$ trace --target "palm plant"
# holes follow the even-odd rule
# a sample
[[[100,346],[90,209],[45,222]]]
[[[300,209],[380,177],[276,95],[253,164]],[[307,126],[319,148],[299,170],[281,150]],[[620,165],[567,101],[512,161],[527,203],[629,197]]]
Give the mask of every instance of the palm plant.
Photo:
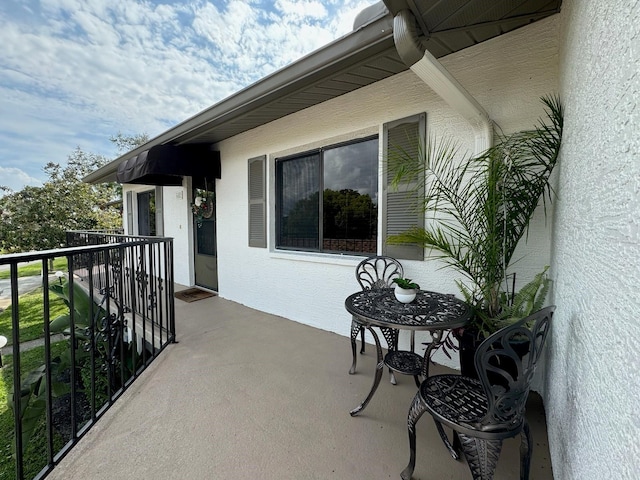
[[[563,127],[563,109],[557,97],[543,97],[547,122],[541,122],[533,129],[499,137],[495,145],[480,155],[458,161],[458,148],[449,140],[439,142],[429,141],[426,146],[420,146],[418,156],[410,155],[401,149],[390,156],[389,167],[393,175],[392,185],[412,183],[424,192],[424,201],[420,206],[427,215],[426,227],[414,227],[403,233],[388,237],[388,243],[414,243],[430,249],[436,253],[429,258],[440,259],[463,275],[467,281],[458,281],[458,285],[466,299],[475,308],[476,328],[488,334],[498,328],[499,318],[503,323],[509,300],[514,298],[514,292],[509,292],[507,276],[516,247],[528,229],[529,223],[541,200],[546,214],[546,207],[552,200],[550,177],[558,159]],[[535,279],[541,287],[533,291],[538,297],[526,304],[531,308],[540,303],[540,295],[546,295],[548,281],[541,276]],[[533,286],[528,286],[526,291],[530,292]]]

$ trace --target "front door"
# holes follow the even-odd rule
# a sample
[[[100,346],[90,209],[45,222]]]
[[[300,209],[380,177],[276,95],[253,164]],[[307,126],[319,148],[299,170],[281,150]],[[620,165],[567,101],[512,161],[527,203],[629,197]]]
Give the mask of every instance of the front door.
[[[206,181],[206,188],[193,188],[193,203],[200,206],[200,215],[194,215],[195,247],[195,284],[208,289],[218,291],[217,260],[217,248],[216,233],[217,235],[215,208],[215,181]]]

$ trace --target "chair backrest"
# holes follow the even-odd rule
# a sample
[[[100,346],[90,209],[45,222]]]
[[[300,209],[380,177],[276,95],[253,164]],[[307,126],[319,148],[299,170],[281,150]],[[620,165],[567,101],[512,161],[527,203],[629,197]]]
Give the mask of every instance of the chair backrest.
[[[543,348],[555,307],[551,305],[521,320],[494,333],[481,343],[475,354],[475,364],[478,375],[488,399],[488,412],[480,422],[480,429],[486,431],[511,431],[519,428],[523,425],[525,407],[536,366]]]
[[[393,279],[403,276],[403,268],[399,261],[391,257],[383,256],[373,256],[366,259],[359,263],[355,272],[357,280],[363,290],[386,288],[391,288]]]

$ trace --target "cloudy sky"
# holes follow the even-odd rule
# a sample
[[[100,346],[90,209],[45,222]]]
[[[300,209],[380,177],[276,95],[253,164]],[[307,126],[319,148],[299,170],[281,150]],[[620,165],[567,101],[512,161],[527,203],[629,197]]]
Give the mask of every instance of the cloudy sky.
[[[117,150],[108,139],[120,132],[126,135],[145,133],[152,137],[310,52],[349,32],[356,14],[377,0],[130,0],[1,0],[0,5],[0,171],[0,184],[19,191],[26,185],[40,185],[46,178],[42,167],[49,161],[65,165],[69,154],[76,148],[115,159]]]

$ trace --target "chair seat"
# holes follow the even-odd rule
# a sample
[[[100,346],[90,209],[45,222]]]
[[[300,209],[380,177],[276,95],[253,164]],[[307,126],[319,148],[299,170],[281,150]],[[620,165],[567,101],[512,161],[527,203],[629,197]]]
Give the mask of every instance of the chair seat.
[[[461,427],[465,427],[471,430],[477,430],[476,425],[488,413],[488,401],[481,384],[478,380],[458,375],[438,375],[427,378],[420,386],[420,394],[428,409],[440,421],[457,430]]]
[[[409,351],[397,350],[393,350],[388,352],[384,359],[384,364],[393,371],[407,375],[419,376],[421,374],[423,363],[423,358],[419,354]]]

